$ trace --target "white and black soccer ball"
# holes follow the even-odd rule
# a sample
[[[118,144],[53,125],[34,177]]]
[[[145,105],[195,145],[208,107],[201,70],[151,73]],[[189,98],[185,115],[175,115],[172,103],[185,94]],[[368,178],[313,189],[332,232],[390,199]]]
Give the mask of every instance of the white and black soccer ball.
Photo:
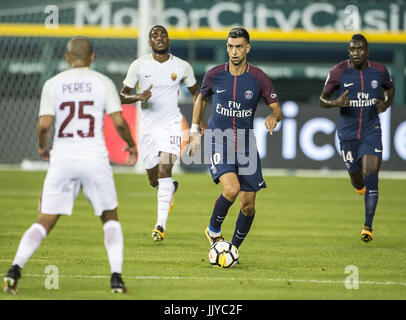
[[[216,266],[220,268],[230,268],[236,265],[238,261],[239,256],[237,247],[228,241],[219,241],[214,243],[210,249],[208,256],[209,256],[209,261],[212,266]]]

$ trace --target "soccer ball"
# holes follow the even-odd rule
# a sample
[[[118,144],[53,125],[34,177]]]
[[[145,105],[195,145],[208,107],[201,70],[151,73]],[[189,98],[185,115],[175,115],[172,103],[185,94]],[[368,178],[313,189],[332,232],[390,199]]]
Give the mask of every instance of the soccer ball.
[[[239,255],[238,254],[238,250],[235,245],[228,241],[218,241],[210,248],[209,255],[209,261],[212,266],[216,266],[220,268],[231,268],[237,264]]]

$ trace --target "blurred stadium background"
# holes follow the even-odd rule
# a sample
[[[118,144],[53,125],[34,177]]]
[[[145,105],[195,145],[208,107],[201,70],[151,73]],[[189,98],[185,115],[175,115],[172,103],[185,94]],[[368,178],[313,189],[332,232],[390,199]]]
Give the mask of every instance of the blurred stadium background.
[[[337,63],[347,58],[347,43],[354,31],[348,29],[348,25],[354,25],[354,10],[358,10],[360,32],[365,34],[370,43],[370,59],[383,63],[388,67],[396,87],[396,94],[393,107],[382,116],[384,150],[382,170],[399,176],[399,172],[406,171],[406,103],[405,91],[406,57],[406,1],[302,1],[286,0],[282,1],[144,0],[78,1],[68,0],[1,0],[0,5],[0,166],[24,168],[38,160],[35,128],[42,84],[49,78],[67,67],[63,57],[67,39],[77,35],[89,37],[95,47],[96,59],[92,67],[112,78],[119,89],[130,64],[137,56],[148,51],[147,32],[152,25],[158,23],[167,26],[172,43],[170,52],[192,63],[199,86],[206,70],[227,60],[225,41],[228,30],[235,25],[241,25],[250,30],[253,48],[249,56],[249,62],[264,69],[271,78],[278,93],[285,117],[276,134],[270,137],[262,126],[268,109],[263,105],[258,108],[255,125],[263,168],[289,170],[307,169],[327,171],[344,169],[337,147],[335,134],[339,110],[325,110],[318,106],[318,98],[329,70]],[[183,87],[180,93],[181,110],[187,121],[191,120],[192,108],[187,90]],[[127,116],[136,135],[136,108],[126,107]],[[204,166],[187,166],[180,164],[185,169],[202,169]]]

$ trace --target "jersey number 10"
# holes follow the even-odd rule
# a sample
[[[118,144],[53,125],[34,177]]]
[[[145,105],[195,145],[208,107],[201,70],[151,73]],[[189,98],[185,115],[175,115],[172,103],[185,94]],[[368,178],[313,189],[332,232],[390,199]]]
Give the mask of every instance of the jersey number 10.
[[[93,106],[95,101],[79,101],[78,115],[79,119],[89,119],[89,128],[88,132],[83,132],[83,130],[78,130],[77,133],[80,137],[94,137],[94,123],[95,119],[91,114],[87,114],[83,111],[85,106]],[[70,101],[68,102],[63,102],[59,107],[60,110],[64,110],[65,108],[69,108],[69,113],[65,120],[62,123],[59,130],[58,135],[59,138],[67,138],[75,136],[73,133],[68,133],[64,131],[66,127],[75,115],[75,101]]]

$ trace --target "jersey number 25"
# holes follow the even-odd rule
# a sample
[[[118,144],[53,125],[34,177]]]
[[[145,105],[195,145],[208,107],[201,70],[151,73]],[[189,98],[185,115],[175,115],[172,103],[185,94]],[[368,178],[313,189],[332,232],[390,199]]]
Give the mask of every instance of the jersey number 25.
[[[95,120],[93,116],[84,112],[84,106],[93,106],[95,102],[91,101],[79,101],[78,116],[81,119],[89,119],[89,128],[88,132],[83,132],[83,130],[78,130],[77,133],[80,137],[94,137],[94,122]],[[66,108],[69,108],[69,113],[65,120],[62,123],[59,130],[58,135],[59,138],[67,138],[75,136],[73,133],[68,133],[64,131],[66,127],[75,115],[75,101],[70,101],[68,102],[63,102],[58,109],[63,110]]]

